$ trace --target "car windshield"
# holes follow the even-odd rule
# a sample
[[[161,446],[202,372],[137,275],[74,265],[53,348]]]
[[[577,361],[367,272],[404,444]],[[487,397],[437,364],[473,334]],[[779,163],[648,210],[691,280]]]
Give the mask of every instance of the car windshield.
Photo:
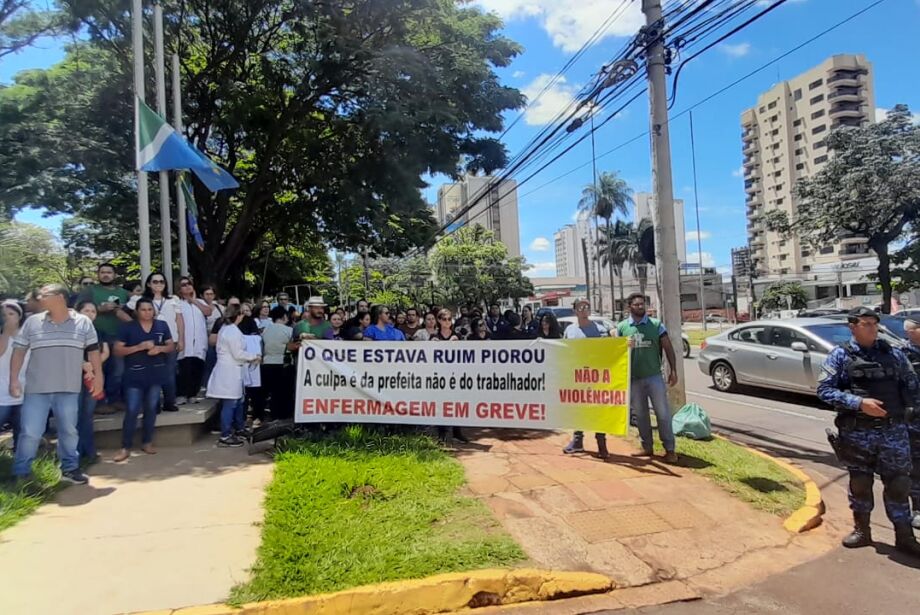
[[[839,323],[833,323],[809,325],[803,327],[811,333],[833,345],[842,345],[848,342],[852,336],[847,323],[843,322]],[[901,341],[894,337],[884,331],[879,330],[879,338],[891,344],[897,346],[901,346]]]
[[[575,311],[571,308],[552,308],[551,310],[557,318],[575,316]]]
[[[907,337],[904,325],[905,319],[894,317],[882,317],[882,324],[894,334],[901,338],[906,338]]]

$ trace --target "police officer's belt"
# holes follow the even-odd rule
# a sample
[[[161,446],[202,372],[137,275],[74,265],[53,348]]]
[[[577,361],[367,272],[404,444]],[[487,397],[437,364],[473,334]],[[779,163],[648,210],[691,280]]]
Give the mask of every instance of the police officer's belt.
[[[835,425],[840,429],[882,429],[890,426],[904,424],[905,420],[904,417],[873,417],[861,413],[857,414],[842,414],[837,416],[835,420]]]

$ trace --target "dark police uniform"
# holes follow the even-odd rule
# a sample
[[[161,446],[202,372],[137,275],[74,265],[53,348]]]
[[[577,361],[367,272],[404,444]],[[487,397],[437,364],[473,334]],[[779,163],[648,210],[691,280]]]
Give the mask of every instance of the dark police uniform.
[[[875,474],[879,474],[885,486],[883,499],[887,515],[895,527],[898,548],[913,554],[920,554],[920,548],[913,536],[908,498],[911,485],[911,450],[906,420],[909,408],[915,405],[920,389],[920,382],[905,354],[882,340],[877,340],[871,347],[863,348],[853,339],[831,351],[823,366],[816,393],[821,400],[833,406],[838,413],[835,423],[839,430],[838,452],[850,475],[849,503],[854,515],[855,531],[843,541],[844,546],[857,547],[872,544],[868,518],[874,506],[873,485]],[[876,418],[861,412],[860,407],[864,397],[881,401],[888,416]],[[863,307],[850,311],[850,322],[857,322],[862,317],[879,317],[871,309]]]
[[[920,407],[916,407],[908,422],[908,427],[910,443],[912,464],[910,497],[914,515],[913,524],[915,528],[920,527]],[[920,374],[920,348],[910,342],[906,349],[906,354],[916,373]]]

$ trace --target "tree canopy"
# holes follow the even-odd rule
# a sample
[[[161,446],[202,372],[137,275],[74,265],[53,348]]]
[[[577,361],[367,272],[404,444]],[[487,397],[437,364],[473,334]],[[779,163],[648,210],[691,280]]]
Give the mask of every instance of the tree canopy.
[[[426,172],[456,176],[467,170],[489,172],[505,165],[506,150],[491,134],[502,129],[502,112],[522,105],[521,93],[500,84],[493,68],[506,66],[521,48],[500,34],[500,19],[451,0],[336,0],[329,2],[295,2],[291,0],[164,0],[168,53],[180,53],[186,136],[239,179],[240,190],[212,195],[196,182],[194,191],[205,250],[188,249],[192,268],[198,279],[241,286],[251,260],[261,254],[267,238],[274,247],[308,247],[353,250],[368,247],[381,255],[400,254],[430,238],[436,224],[420,192]],[[69,46],[64,61],[49,69],[21,72],[12,86],[0,88],[0,200],[13,209],[34,205],[77,215],[96,226],[118,228],[117,237],[103,237],[112,250],[127,250],[136,245],[136,221],[129,5],[121,0],[63,0],[62,7],[90,36]],[[152,38],[148,22],[148,96],[153,99]],[[151,220],[158,220],[157,197],[151,192]]]
[[[800,282],[779,282],[770,285],[765,289],[759,302],[759,306],[760,310],[772,310],[801,309],[807,307],[807,294]]]
[[[812,177],[800,179],[795,189],[798,200],[797,215],[791,220],[780,210],[769,211],[765,216],[768,227],[788,235],[796,235],[816,249],[848,237],[863,237],[879,258],[878,279],[883,291],[882,309],[887,313],[890,309],[892,288],[890,266],[889,244],[900,238],[909,224],[920,217],[920,126],[913,124],[911,115],[906,105],[898,105],[889,111],[884,121],[859,127],[844,127],[833,130],[827,138],[827,146],[831,156],[825,167]]]

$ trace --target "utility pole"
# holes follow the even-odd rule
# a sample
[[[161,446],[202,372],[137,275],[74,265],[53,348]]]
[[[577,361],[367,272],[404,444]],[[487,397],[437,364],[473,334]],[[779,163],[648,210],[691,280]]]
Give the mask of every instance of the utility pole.
[[[180,275],[187,276],[189,272],[188,263],[188,249],[185,194],[181,187],[181,174],[176,172],[177,213],[178,231],[177,239],[179,247]],[[181,134],[183,130],[183,124],[181,98],[180,69],[179,54],[172,54],[172,83],[174,127]],[[264,296],[264,275],[262,292]]]
[[[738,291],[737,280],[736,276],[733,271],[731,279],[732,288],[733,306],[733,314],[734,312],[733,323],[738,325]]]
[[[134,66],[135,114],[135,149],[139,151],[140,130],[139,126],[140,116],[140,106],[145,98],[145,89],[143,43],[143,7],[142,0],[132,0],[132,42]],[[145,280],[151,272],[151,251],[147,175],[145,171],[137,170],[139,249],[141,280]]]
[[[171,289],[173,279],[171,233],[171,221],[169,199],[169,171],[159,171],[159,191],[162,257],[162,272]],[[157,1],[154,5],[155,70],[156,83],[157,111],[163,118],[167,118],[167,111],[165,85],[165,61],[162,5]]]
[[[598,201],[595,135],[594,108],[592,104],[589,108],[591,128],[592,173],[592,180],[594,188],[594,212],[593,210],[595,224],[594,241],[594,251],[596,271],[595,280],[595,284],[597,297],[595,303],[598,314],[603,314],[603,295],[599,282],[601,278],[600,273],[601,267],[598,249],[600,232],[599,227],[599,218],[597,215],[597,205]],[[612,243],[608,237],[608,245],[611,249],[612,256]],[[611,295],[611,306],[613,306],[613,300]],[[587,296],[590,297],[590,291]],[[612,287],[610,292],[613,293]]]
[[[695,150],[695,145],[692,110],[690,110],[689,115],[690,136],[693,179],[693,183],[697,238],[699,262],[699,285],[702,327],[703,331],[707,331],[706,314],[706,305],[702,251],[701,240],[701,234],[699,210]]]
[[[582,250],[585,266],[586,292],[586,297],[591,297],[591,292],[590,273],[588,252],[586,240],[583,236],[581,239]]]
[[[682,322],[673,198],[666,86],[666,52],[663,39],[664,25],[660,0],[642,0],[642,10],[646,18],[646,25],[643,29],[647,46],[646,60],[650,105],[650,135],[652,158],[652,182],[656,197],[657,217],[655,249],[656,253],[656,267],[661,286],[660,303],[660,315],[666,327],[671,333],[673,342],[678,349]],[[686,395],[683,362],[679,359],[675,367],[679,384],[668,392],[675,411],[686,403]]]

